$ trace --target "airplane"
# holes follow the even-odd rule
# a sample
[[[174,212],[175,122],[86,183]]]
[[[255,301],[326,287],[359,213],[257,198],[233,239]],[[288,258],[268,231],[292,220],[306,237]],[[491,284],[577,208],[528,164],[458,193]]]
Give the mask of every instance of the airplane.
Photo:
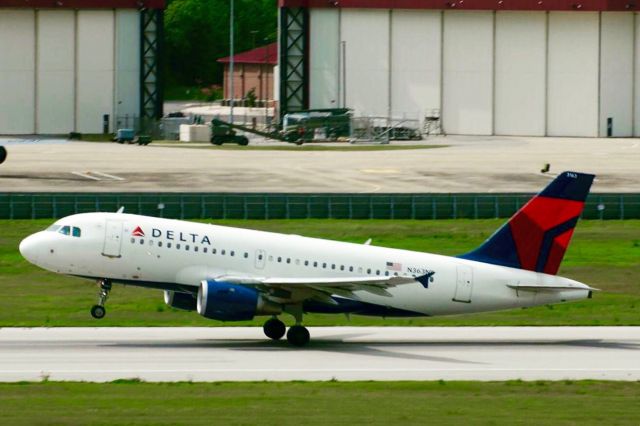
[[[285,335],[291,345],[304,346],[310,341],[309,331],[302,325],[304,313],[360,314],[387,317],[411,317],[460,314],[526,307],[590,298],[596,289],[574,280],[556,275],[575,228],[595,175],[564,171],[475,250],[454,257],[362,244],[347,243],[314,238],[129,214],[100,212],[77,214],[60,219],[48,228],[25,238],[18,246],[22,256],[35,265],[53,272],[96,280],[99,286],[98,303],[91,308],[91,315],[98,320],[106,315],[105,304],[114,283],[164,290],[164,302],[173,308],[194,311],[207,318],[222,321],[245,321],[260,315],[271,316],[262,326],[266,336],[277,341]],[[278,316],[284,313],[294,316],[295,324],[288,329]]]

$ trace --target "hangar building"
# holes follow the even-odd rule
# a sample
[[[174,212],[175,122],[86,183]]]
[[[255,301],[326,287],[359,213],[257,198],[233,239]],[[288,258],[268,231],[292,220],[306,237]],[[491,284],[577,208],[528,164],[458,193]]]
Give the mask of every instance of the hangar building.
[[[636,14],[640,4],[632,0],[280,0],[281,73],[280,100],[283,112],[306,108],[352,107],[357,115],[423,118],[435,109],[440,114],[444,130],[451,134],[474,135],[577,136],[584,137],[606,136],[609,122],[613,137],[640,136],[640,20]]]
[[[110,115],[110,131],[114,128],[114,118],[123,116],[158,117],[162,112],[158,62],[161,49],[162,19],[163,0],[0,0],[0,134],[61,134],[73,131],[91,133],[102,133],[104,115]]]

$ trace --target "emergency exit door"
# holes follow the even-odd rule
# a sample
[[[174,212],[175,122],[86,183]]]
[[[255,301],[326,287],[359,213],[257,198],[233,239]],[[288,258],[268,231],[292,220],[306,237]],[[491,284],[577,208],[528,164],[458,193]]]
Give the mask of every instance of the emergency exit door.
[[[471,303],[472,292],[473,286],[473,271],[470,266],[462,265],[458,265],[456,270],[457,274],[455,294],[453,300],[454,301],[465,303]]]

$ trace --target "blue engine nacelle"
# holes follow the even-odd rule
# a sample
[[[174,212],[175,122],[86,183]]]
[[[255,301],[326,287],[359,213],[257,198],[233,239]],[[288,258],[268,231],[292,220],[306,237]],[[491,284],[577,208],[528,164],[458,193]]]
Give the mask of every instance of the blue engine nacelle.
[[[207,318],[223,321],[236,321],[251,320],[256,315],[276,315],[282,312],[281,306],[264,299],[262,295],[256,290],[252,288],[224,282],[212,281],[202,281],[199,288],[197,299],[197,312],[201,315]]]
[[[197,303],[196,298],[193,294],[187,293],[183,293],[165,290],[164,293],[164,300],[167,305],[171,307],[183,310],[191,311],[195,311],[197,308]]]

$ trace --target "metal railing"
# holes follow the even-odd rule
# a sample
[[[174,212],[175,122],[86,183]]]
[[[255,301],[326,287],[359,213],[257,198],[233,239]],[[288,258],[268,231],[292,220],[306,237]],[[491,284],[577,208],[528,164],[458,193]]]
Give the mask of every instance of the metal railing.
[[[183,193],[1,193],[0,197],[0,219],[23,219],[58,218],[78,213],[99,211],[114,212],[122,206],[130,213],[170,218],[213,219],[302,219],[313,218],[360,219],[453,219],[464,218],[473,219],[510,217],[530,198],[531,194],[330,194]],[[596,219],[640,219],[640,194],[590,194],[583,213],[583,218]]]

